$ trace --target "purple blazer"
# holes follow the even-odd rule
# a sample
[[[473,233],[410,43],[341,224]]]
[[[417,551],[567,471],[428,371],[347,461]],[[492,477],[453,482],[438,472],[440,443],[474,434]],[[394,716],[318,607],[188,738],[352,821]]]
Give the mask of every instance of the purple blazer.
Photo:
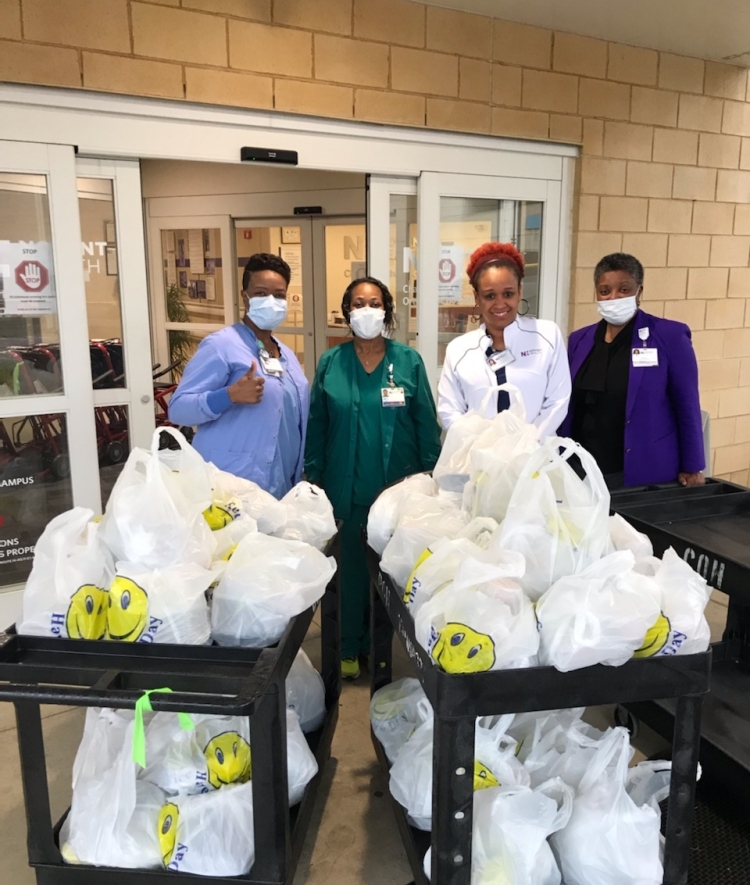
[[[679,472],[695,473],[704,469],[705,464],[698,384],[698,370],[689,327],[682,323],[653,316],[639,310],[634,324],[632,346],[656,348],[658,352],[658,366],[634,367],[630,360],[626,411],[624,473],[624,486],[634,486],[675,481]],[[572,332],[568,344],[569,363],[575,391],[575,378],[593,347],[596,324]],[[574,401],[571,397],[569,412],[559,431],[560,436],[571,436]],[[648,328],[649,334],[645,345],[639,336],[639,329]]]

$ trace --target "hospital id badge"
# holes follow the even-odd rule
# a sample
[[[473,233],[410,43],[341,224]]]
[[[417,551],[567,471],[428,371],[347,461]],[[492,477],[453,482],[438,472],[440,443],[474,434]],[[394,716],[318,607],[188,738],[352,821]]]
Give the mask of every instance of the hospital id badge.
[[[487,363],[490,369],[495,372],[514,362],[514,357],[510,350],[506,349],[502,351],[495,351],[487,357]]]
[[[658,350],[655,348],[633,348],[632,353],[632,365],[635,367],[653,367],[658,366]]]
[[[382,407],[403,407],[406,405],[404,387],[389,387],[387,388],[382,388],[381,391]]]
[[[265,374],[277,377],[282,377],[284,371],[280,360],[275,357],[271,357],[269,353],[263,348],[259,353],[262,368]]]

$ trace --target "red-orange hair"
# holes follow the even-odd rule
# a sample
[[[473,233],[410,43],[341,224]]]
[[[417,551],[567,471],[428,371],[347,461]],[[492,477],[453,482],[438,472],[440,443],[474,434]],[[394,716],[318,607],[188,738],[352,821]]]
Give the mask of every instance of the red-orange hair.
[[[519,282],[523,279],[525,271],[525,264],[523,256],[515,246],[510,243],[488,242],[479,247],[472,253],[467,269],[467,275],[475,289],[479,274],[483,268],[489,264],[508,267],[515,273]]]

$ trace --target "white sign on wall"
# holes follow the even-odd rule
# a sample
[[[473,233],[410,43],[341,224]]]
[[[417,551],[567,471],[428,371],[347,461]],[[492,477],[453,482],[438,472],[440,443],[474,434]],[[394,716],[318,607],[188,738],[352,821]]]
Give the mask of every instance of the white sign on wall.
[[[46,241],[32,242],[16,242],[0,240],[0,315],[20,315],[29,316],[57,313],[55,288],[50,244]]]
[[[450,245],[443,245],[440,250],[438,270],[438,276],[439,284],[438,289],[439,303],[444,304],[459,304],[461,300],[463,264],[464,251],[462,246]]]

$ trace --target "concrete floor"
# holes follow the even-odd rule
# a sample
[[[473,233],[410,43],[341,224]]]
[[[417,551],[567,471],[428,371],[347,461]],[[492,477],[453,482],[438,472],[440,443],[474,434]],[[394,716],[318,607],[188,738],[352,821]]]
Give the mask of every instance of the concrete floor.
[[[312,821],[293,885],[406,885],[413,880],[390,806],[387,778],[379,770],[369,737],[369,690],[365,673],[358,682],[345,684],[340,703],[340,719]],[[19,766],[13,706],[0,703],[0,759],[5,760],[6,782],[0,800],[0,857],[2,861],[1,881],[18,885],[34,885],[35,876],[27,864],[25,813],[20,779],[16,776]],[[53,818],[57,820],[69,804],[71,767],[82,734],[83,710],[48,706],[42,710]],[[726,597],[716,593],[707,612],[714,640],[720,638],[726,618]],[[644,757],[664,748],[658,737],[642,727],[637,743]],[[612,723],[612,708],[590,709],[588,719],[603,728]],[[319,658],[318,627],[314,624],[304,645],[314,662]],[[394,678],[410,674],[406,658],[398,652],[394,656]]]

